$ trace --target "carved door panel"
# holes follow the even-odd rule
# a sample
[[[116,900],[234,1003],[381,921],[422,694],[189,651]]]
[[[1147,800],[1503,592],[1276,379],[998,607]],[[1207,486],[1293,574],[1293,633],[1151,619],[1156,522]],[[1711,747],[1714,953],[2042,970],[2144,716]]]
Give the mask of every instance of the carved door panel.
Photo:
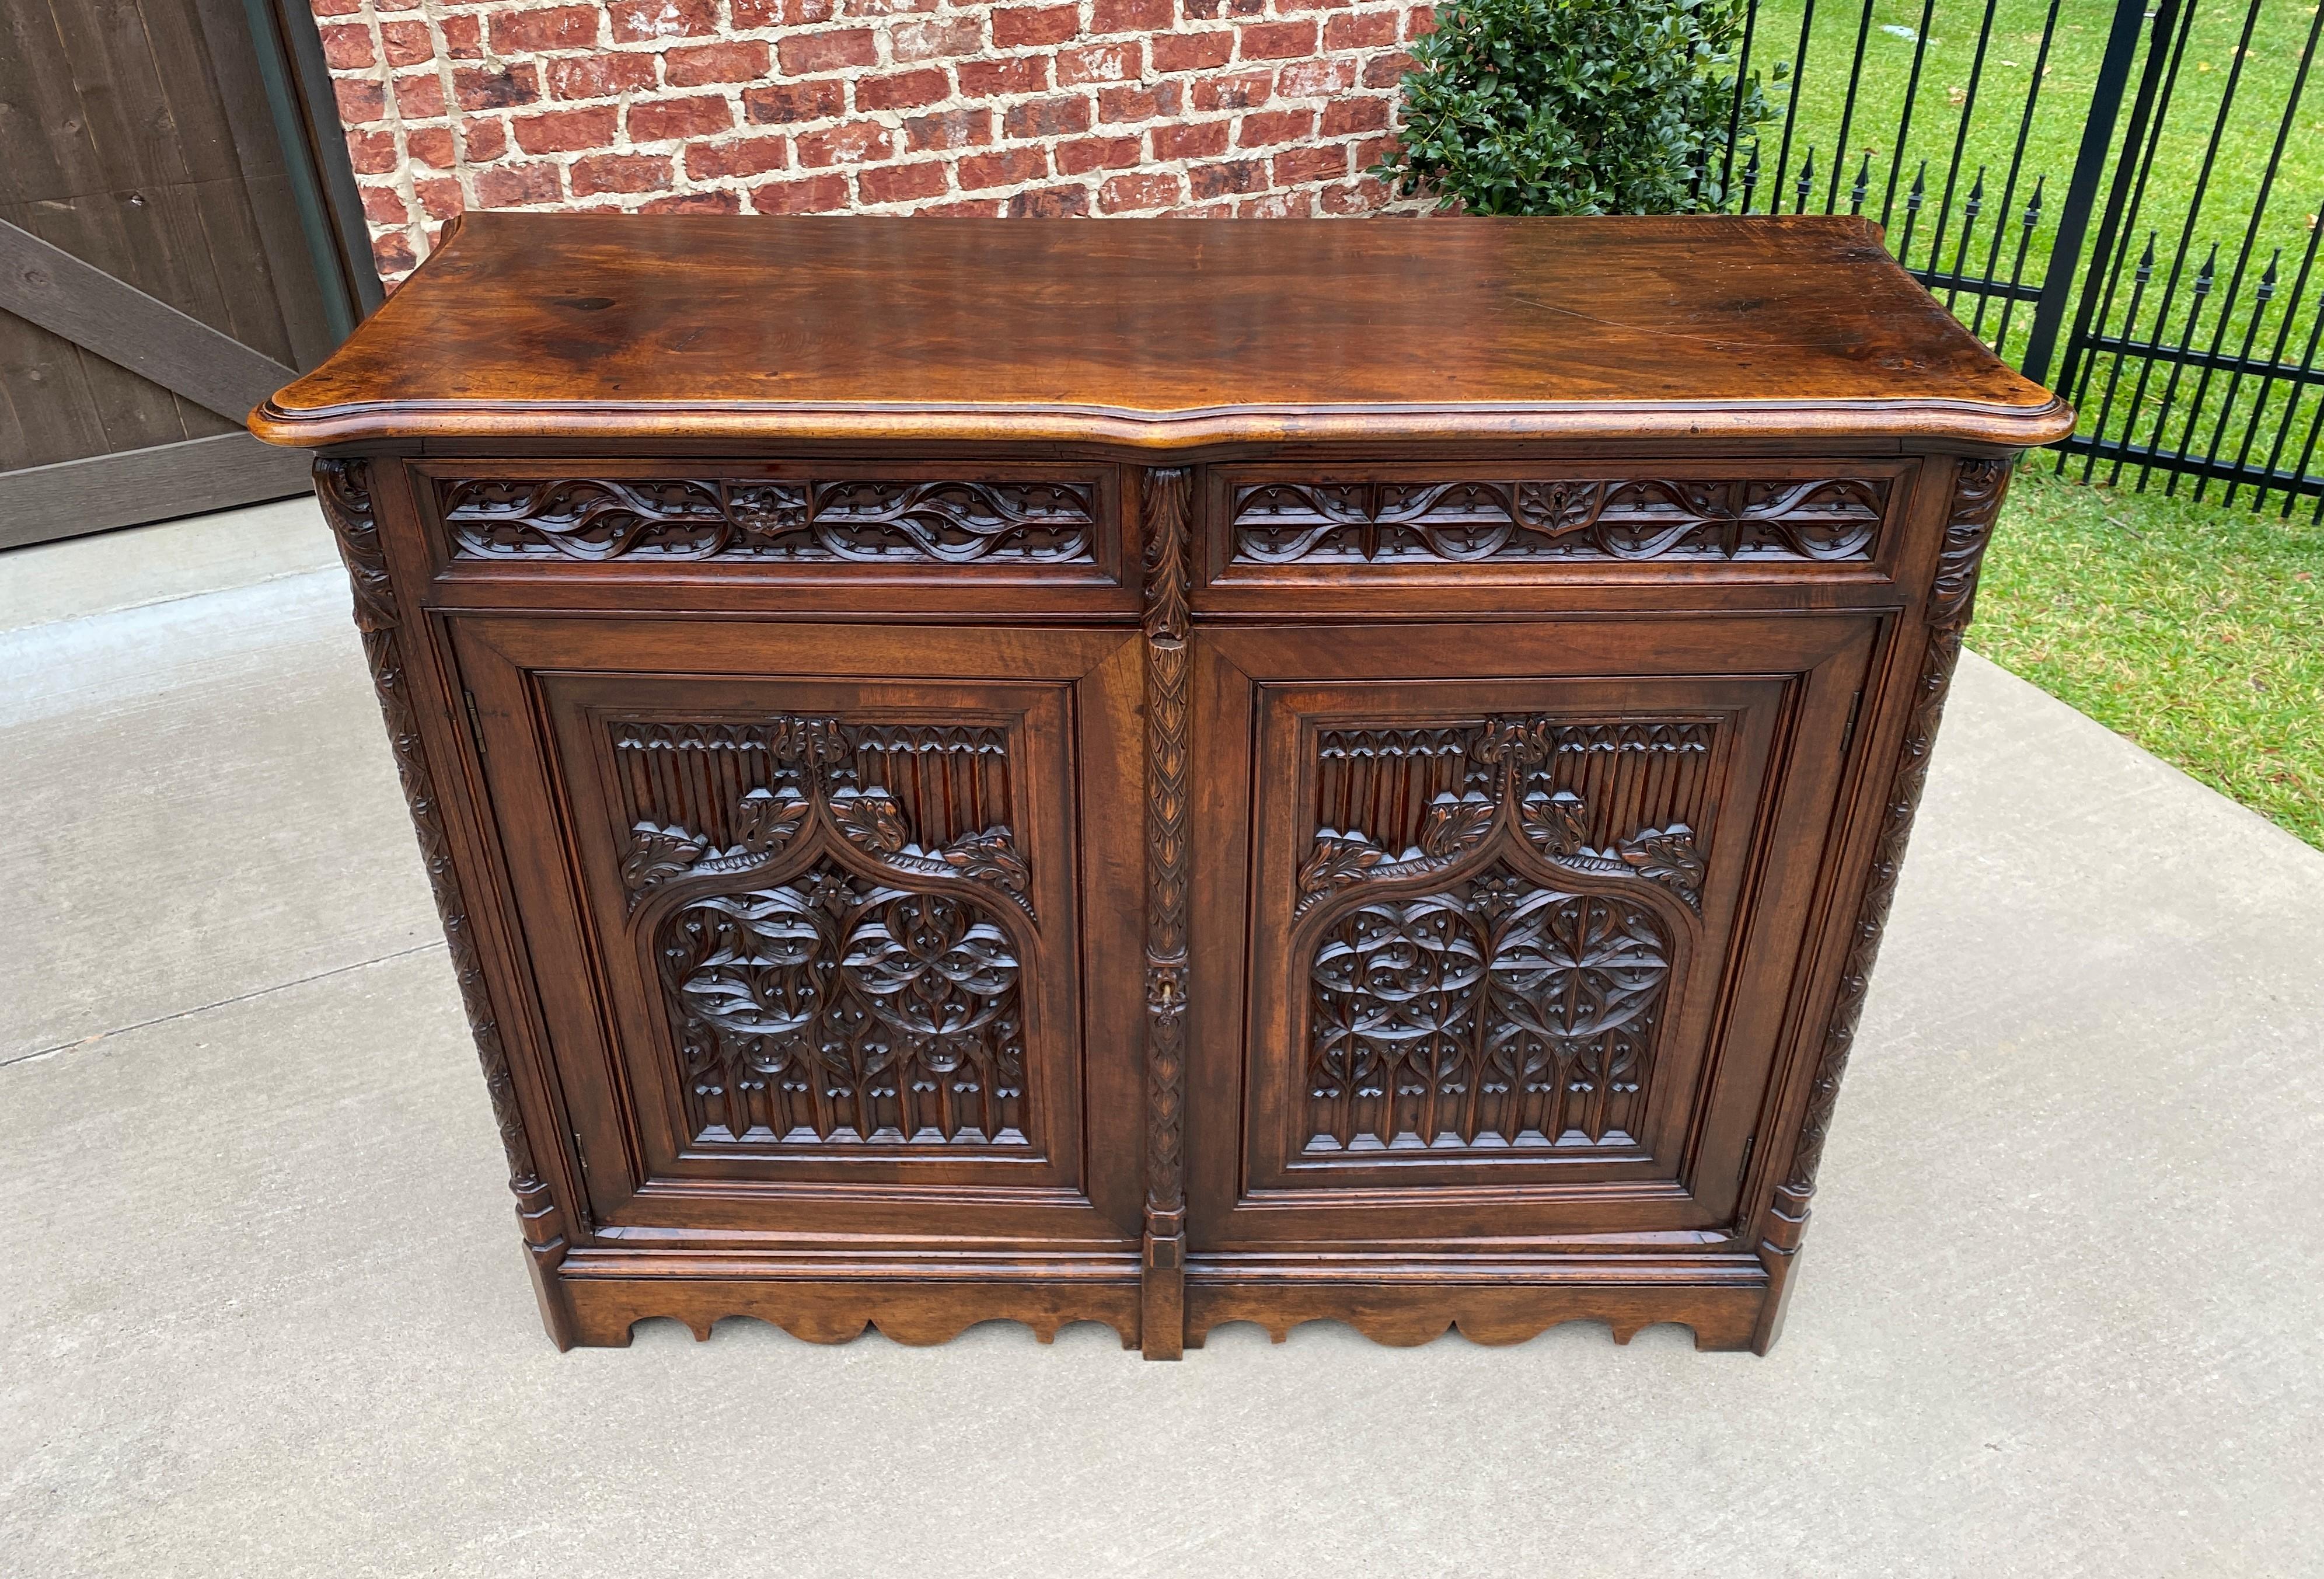
[[[1107,850],[1084,827],[1136,825],[1138,653],[1131,634],[736,624],[623,624],[512,620],[469,623],[458,643],[535,971],[587,977],[542,993],[542,1011],[599,1223],[679,1233],[856,1234],[878,1239],[974,1232],[1000,1240],[1119,1242],[1138,1233],[1138,1106],[1135,851]]]
[[[1237,847],[1197,863],[1194,1059],[1188,1103],[1240,1108],[1241,1124],[1193,1127],[1189,1235],[1197,1252],[1282,1242],[1550,1239],[1569,1233],[1709,1231],[1728,1219],[1787,1023],[1786,1002],[1817,864],[1839,785],[1839,758],[1878,629],[1867,618],[1588,622],[1197,632],[1197,826],[1240,829]]]

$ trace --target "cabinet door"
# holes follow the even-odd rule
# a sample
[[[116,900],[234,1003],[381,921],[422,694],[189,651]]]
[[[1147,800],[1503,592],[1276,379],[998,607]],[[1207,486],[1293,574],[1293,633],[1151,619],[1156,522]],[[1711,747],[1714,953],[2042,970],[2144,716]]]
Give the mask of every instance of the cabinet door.
[[[540,1012],[585,1167],[595,1219],[633,1240],[852,1236],[894,1242],[970,1233],[987,1241],[1118,1244],[1137,1235],[1136,853],[1084,836],[1088,826],[1136,826],[1138,648],[1128,633],[495,619],[463,621],[456,645],[485,744],[484,765],[540,993]]]
[[[1223,832],[1196,865],[1195,1025],[1188,1111],[1239,1114],[1239,1122],[1190,1125],[1190,1236],[1196,1253],[1285,1244],[1553,1241],[1580,1235],[1718,1238],[1730,1222],[1773,1071],[1792,1026],[1793,979],[1838,789],[1846,736],[1879,628],[1871,617],[1786,617],[1206,630],[1197,635],[1196,826]]]

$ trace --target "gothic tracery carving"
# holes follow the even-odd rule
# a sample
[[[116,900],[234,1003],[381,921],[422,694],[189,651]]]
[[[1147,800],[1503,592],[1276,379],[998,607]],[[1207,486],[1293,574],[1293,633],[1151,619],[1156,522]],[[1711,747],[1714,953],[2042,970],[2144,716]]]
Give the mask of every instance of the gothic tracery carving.
[[[633,824],[620,871],[634,914],[672,883],[686,887],[653,914],[651,943],[681,1057],[696,1140],[844,1145],[1027,1146],[1020,952],[1004,919],[978,896],[925,885],[932,880],[969,883],[1031,921],[1030,873],[1009,826],[991,825],[932,845],[917,842],[904,801],[870,776],[865,763],[1006,758],[1006,734],[987,725],[853,722],[828,716],[778,716],[748,722],[622,721],[611,725],[615,752],[678,756],[701,783],[742,782],[732,763],[747,756],[755,783],[736,796],[721,818],[724,838],[677,823],[643,819]],[[872,871],[837,858],[844,848]]]
[[[1310,1152],[1596,1146],[1629,1142],[1645,1110],[1645,1088],[1672,963],[1671,943],[1652,910],[1623,896],[1571,894],[1530,881],[1503,862],[1438,893],[1364,903],[1333,919],[1317,939],[1313,961],[1309,1057]]]
[[[1716,721],[1682,717],[1574,720],[1539,716],[1494,716],[1477,722],[1412,726],[1327,727],[1317,732],[1317,812],[1411,833],[1406,848],[1348,826],[1320,826],[1296,879],[1296,925],[1306,966],[1308,1158],[1469,1156],[1478,1150],[1570,1151],[1634,1145],[1644,1119],[1658,1025],[1677,960],[1672,927],[1646,895],[1657,887],[1699,915],[1706,867],[1692,826],[1674,817],[1592,845],[1607,820],[1589,802],[1601,793],[1619,816],[1711,812],[1707,771]],[[1415,881],[1441,874],[1441,885],[1414,893]],[[1567,888],[1557,873],[1600,880]]]
[[[662,920],[656,934],[661,976],[677,1030],[699,1140],[1024,1146],[1025,1060],[1019,988],[1022,967],[1008,935],[984,908],[965,897],[898,889],[854,876],[825,859],[786,882],[689,897]]]
[[[1597,875],[1633,875],[1660,883],[1699,913],[1706,864],[1693,828],[1683,820],[1636,828],[1600,846],[1590,845],[1591,809],[1583,794],[1559,785],[1550,765],[1561,753],[1623,752],[1704,753],[1708,749],[1709,725],[1696,721],[1625,721],[1576,724],[1544,717],[1497,717],[1479,725],[1449,728],[1333,730],[1323,732],[1318,746],[1325,760],[1414,756],[1460,764],[1461,779],[1429,799],[1415,843],[1398,852],[1363,829],[1321,826],[1296,878],[1299,913],[1354,883],[1413,877],[1450,866],[1507,828],[1519,835],[1543,859],[1571,871]]]

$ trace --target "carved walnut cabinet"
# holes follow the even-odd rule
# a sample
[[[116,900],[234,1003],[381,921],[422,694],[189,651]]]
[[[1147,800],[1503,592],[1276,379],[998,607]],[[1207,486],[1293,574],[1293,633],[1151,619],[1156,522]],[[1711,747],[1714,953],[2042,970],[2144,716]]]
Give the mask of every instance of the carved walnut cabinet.
[[[759,1316],[805,1337],[938,1341],[981,1319],[1105,1322],[1151,1357],[1174,1357],[1222,1322],[1343,1319],[1384,1342],[1521,1339],[1563,1319],[1688,1323],[1703,1347],[1766,1349],[1775,1334],[1843,1066],[2012,454],[2068,430],[2066,409],[1997,362],[1895,266],[1860,220],[1108,222],[473,217],[338,354],[254,416],[262,437],[311,447],[498,1119],[544,1320],[558,1344],[622,1344],[636,1319]]]

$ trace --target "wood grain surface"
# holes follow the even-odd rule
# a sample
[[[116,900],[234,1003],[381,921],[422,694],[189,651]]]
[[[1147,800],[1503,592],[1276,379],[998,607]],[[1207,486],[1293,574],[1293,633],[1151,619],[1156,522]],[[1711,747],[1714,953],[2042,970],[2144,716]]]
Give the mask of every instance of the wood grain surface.
[[[558,1344],[621,1344],[637,1319],[757,1315],[807,1338],[939,1342],[977,1320],[1104,1321],[1151,1359],[1176,1358],[1222,1322],[1342,1320],[1385,1343],[1521,1341],[1557,1321],[1685,1322],[1704,1349],[1768,1348],[1779,1330],[1849,1048],[2014,445],[2055,435],[2063,408],[1988,357],[1849,221],[1010,226],[489,217],[470,226],[261,430],[332,445],[318,465],[482,1057],[546,1326]]]
[[[1623,218],[1358,224],[1147,220],[1072,225],[977,220],[486,214],[473,217],[328,363],[259,408],[252,426],[264,439],[305,445],[414,436],[1097,440],[1159,447],[1231,439],[1580,435],[1617,438],[1913,436],[2015,447],[2050,442],[2070,426],[2064,405],[1997,361],[1886,254],[1870,223],[1850,217]]]

